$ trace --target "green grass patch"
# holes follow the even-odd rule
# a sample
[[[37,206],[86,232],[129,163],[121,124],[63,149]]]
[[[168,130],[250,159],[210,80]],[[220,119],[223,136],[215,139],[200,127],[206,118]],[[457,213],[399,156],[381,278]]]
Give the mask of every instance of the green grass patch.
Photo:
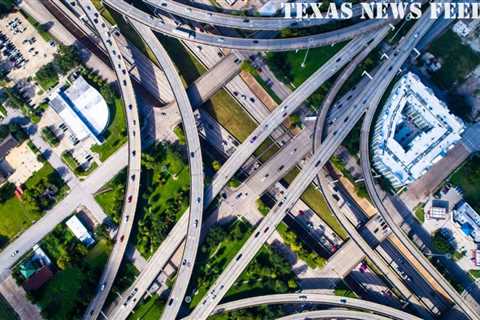
[[[153,295],[148,298],[140,303],[137,307],[132,314],[129,315],[128,320],[157,320],[161,318],[162,313],[165,306],[165,301],[161,299],[158,295]]]
[[[253,119],[245,112],[238,102],[237,102],[223,89],[221,89],[204,104],[203,108],[226,129],[241,142],[245,140],[249,135],[255,129],[257,125]]]
[[[71,151],[66,150],[61,154],[61,158],[62,160],[76,176],[81,177],[85,177],[95,170],[98,166],[96,162],[92,162],[90,166],[89,167],[85,169],[84,167],[79,165],[76,160],[73,156],[71,152]]]
[[[430,52],[442,59],[442,68],[433,74],[432,78],[438,85],[447,90],[464,80],[466,76],[476,68],[480,63],[480,56],[467,45],[463,44],[460,38],[451,30],[449,30],[432,42],[428,50]]]
[[[17,236],[31,225],[42,216],[43,212],[53,207],[57,202],[61,200],[69,188],[63,182],[58,174],[48,163],[44,163],[43,167],[29,178],[26,182],[23,187],[24,194],[21,200],[14,195],[14,188],[8,184],[1,188],[2,197],[0,204],[0,247]],[[55,196],[52,197],[43,195],[47,188],[52,188],[56,189]]]
[[[271,87],[267,85],[267,83],[263,80],[258,72],[252,65],[249,61],[244,61],[241,66],[241,69],[245,71],[250,73],[256,80],[264,89],[277,104],[280,104],[282,101],[278,95],[273,91]]]
[[[151,256],[176,222],[188,207],[190,178],[188,165],[179,152],[173,145],[165,144],[158,144],[143,152],[142,158],[141,191],[136,216],[138,220],[136,232],[132,240],[141,254],[147,258]],[[125,179],[125,170],[103,186],[95,197],[106,213],[110,215],[115,222],[119,223],[121,208],[123,202]]]
[[[186,139],[182,124],[178,124],[173,130],[176,135],[178,139],[179,144],[184,145],[186,144]]]
[[[55,67],[55,65],[52,61],[39,69],[35,75],[35,78],[40,86],[41,86],[43,90],[47,90],[57,85],[59,81],[59,77]]]
[[[300,238],[298,238],[297,234],[292,230],[283,222],[277,226],[277,230],[281,236],[285,243],[301,260],[305,261],[310,268],[322,268],[327,262],[327,260],[319,255],[313,250]]]
[[[348,238],[348,235],[346,231],[340,224],[337,218],[333,214],[330,210],[322,193],[315,188],[311,183],[306,190],[302,195],[301,199],[337,234],[340,238],[344,240]],[[298,173],[298,169],[295,167],[283,178],[286,182],[290,184]]]
[[[105,139],[102,144],[92,146],[91,150],[99,154],[100,161],[104,161],[123,145],[123,144],[127,142],[126,129],[126,125],[125,112],[121,98],[116,97],[113,104],[109,104],[110,116],[110,121],[108,126],[106,130],[103,135]]]
[[[192,300],[188,307],[194,308],[201,300],[210,287],[226,266],[234,257],[248,238],[252,230],[250,225],[242,220],[237,220],[232,223],[225,225],[217,225],[209,229],[206,238],[199,251],[192,277],[192,282],[188,291],[189,294],[194,287],[196,290],[192,297]]]
[[[425,217],[424,204],[420,204],[414,209],[415,215],[418,221],[422,223],[426,222],[425,221]]]
[[[480,187],[480,156],[477,154],[468,159],[455,173],[451,176],[450,181],[453,185],[459,186],[463,192],[463,196],[468,203],[478,212],[480,211],[480,193],[478,192]]]
[[[119,214],[123,201],[126,180],[127,178],[127,173],[126,169],[124,169],[108,182],[99,190],[95,196],[96,200],[102,208],[105,213],[111,217],[116,224],[119,224]]]
[[[340,43],[333,46],[327,46],[311,49],[308,50],[308,54],[303,68],[302,66],[307,50],[291,51],[285,52],[273,52],[266,55],[267,62],[270,68],[277,78],[287,84],[291,83],[296,87],[300,86],[300,85],[343,47],[346,43]]]
[[[295,276],[288,261],[278,252],[272,247],[264,245],[227,293],[225,297],[225,301],[230,301],[248,297],[269,294],[293,292],[298,289],[298,285],[296,281]]]
[[[478,270],[471,269],[470,271],[469,269],[469,275],[473,277],[475,279],[480,278],[480,270],[476,269]]]
[[[44,127],[43,129],[42,127],[41,134],[42,138],[51,146],[54,147],[58,146],[58,145],[60,142],[58,138],[50,127]]]
[[[260,198],[256,200],[257,207],[260,212],[263,216],[266,216],[270,210],[272,208],[269,208]]]
[[[334,290],[335,295],[337,296],[341,296],[353,298],[358,298],[358,295],[350,289],[346,283],[342,280],[337,285]]]

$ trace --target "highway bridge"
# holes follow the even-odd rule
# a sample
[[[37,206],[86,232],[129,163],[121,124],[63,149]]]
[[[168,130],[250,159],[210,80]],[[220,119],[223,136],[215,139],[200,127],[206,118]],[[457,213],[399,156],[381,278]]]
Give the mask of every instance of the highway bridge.
[[[304,312],[288,315],[276,319],[279,320],[298,320],[302,319],[306,320],[319,319],[347,319],[370,320],[386,320],[390,318],[369,313],[365,312],[349,310],[341,309],[330,309],[326,310],[320,310]]]
[[[480,318],[478,311],[478,304],[475,308],[469,304],[465,300],[440,273],[428,260],[425,256],[410,240],[393,218],[396,207],[390,200],[389,195],[381,196],[379,189],[373,178],[369,152],[369,134],[374,115],[384,91],[379,90],[375,97],[369,101],[369,111],[366,115],[362,124],[360,148],[362,169],[365,179],[365,183],[370,197],[384,219],[395,235],[420,265],[427,274],[445,291],[447,295],[469,318],[476,319]],[[406,37],[417,41],[422,37],[417,34],[410,32]],[[428,15],[428,11],[424,15]],[[431,22],[426,24],[433,24]],[[388,209],[386,204],[388,202]]]
[[[190,198],[189,217],[185,247],[183,252],[182,263],[177,273],[175,282],[162,316],[163,319],[173,319],[175,318],[182,303],[193,269],[196,255],[200,240],[202,222],[202,218],[204,189],[204,179],[202,159],[200,141],[192,106],[175,67],[168,54],[162,46],[157,38],[149,28],[138,22],[130,20],[131,24],[144,41],[150,48],[164,71],[172,89],[175,99],[180,111],[187,144],[191,179],[190,190]]]
[[[261,296],[251,297],[221,304],[214,309],[213,314],[217,314],[230,311],[263,305],[282,304],[315,304],[338,307],[344,307],[370,313],[371,317],[375,314],[398,320],[418,320],[421,319],[403,311],[380,304],[360,299],[315,293],[305,293],[301,292],[299,293],[276,294]]]
[[[215,35],[210,33],[204,33],[166,23],[161,19],[151,15],[129,4],[123,0],[104,0],[103,2],[114,10],[127,17],[142,23],[155,31],[178,39],[191,41],[213,46],[254,51],[289,51],[323,46],[341,42],[365,35],[384,26],[390,22],[389,20],[366,20],[344,28],[337,30],[314,35],[289,38],[272,39],[252,38],[239,38]]]
[[[206,319],[236,279],[259,250],[263,244],[293,205],[339,145],[345,138],[350,130],[361,117],[367,109],[370,96],[378,92],[377,88],[386,88],[392,78],[414,48],[418,38],[426,32],[432,23],[430,19],[423,19],[420,24],[416,23],[416,34],[410,38],[405,38],[397,48],[394,54],[395,59],[390,60],[382,66],[375,79],[376,86],[369,86],[364,95],[357,97],[352,102],[355,108],[354,114],[348,114],[336,121],[344,121],[343,129],[329,134],[319,149],[305,165],[304,169],[297,176],[288,189],[283,199],[279,201],[259,225],[246,243],[220,276],[201,302],[189,316],[193,319]]]
[[[333,18],[315,19],[295,19],[285,18],[285,16],[275,17],[248,16],[223,13],[211,10],[207,10],[199,8],[175,1],[169,0],[144,0],[144,2],[156,8],[171,14],[191,20],[216,26],[220,26],[232,28],[252,30],[281,30],[287,28],[303,28],[317,26],[333,22],[338,20]],[[361,13],[361,7],[355,4],[352,9],[352,17],[358,17]]]
[[[77,0],[77,3],[84,12],[86,17],[95,28],[103,44],[107,50],[110,61],[115,71],[118,82],[118,87],[121,93],[123,104],[125,108],[128,142],[128,154],[127,177],[125,192],[120,225],[119,225],[113,248],[106,265],[100,278],[95,297],[90,303],[84,315],[84,319],[96,319],[100,313],[121,264],[127,245],[130,233],[133,226],[134,218],[138,197],[141,168],[141,145],[139,119],[136,100],[132,84],[124,61],[118,46],[109,29],[98,12],[89,0]]]
[[[264,120],[224,164],[216,174],[211,184],[205,189],[204,206],[207,208],[220,191],[262,143],[273,131],[281,123],[307,98],[323,83],[344,65],[360,50],[367,45],[374,35],[369,35],[352,40],[308,79]],[[168,261],[170,257],[180,245],[187,232],[185,215],[184,213],[175,226],[150,259],[148,265],[137,278],[128,297],[128,303],[124,302],[111,313],[117,319],[124,319],[143,295],[160,271]]]
[[[344,57],[340,57],[335,62],[329,61],[322,70],[325,77],[333,75],[343,66],[363,47],[370,44],[373,38],[367,35],[361,36],[362,33],[380,28],[387,22],[377,23],[366,21],[358,24],[354,27],[349,27],[320,35],[287,39],[243,39],[201,34],[193,30],[181,29],[172,25],[166,25],[161,19],[154,17],[135,9],[122,1],[104,0],[112,7],[126,5],[119,10],[123,14],[127,13],[130,18],[139,24],[145,24],[157,31],[181,39],[225,47],[238,48],[246,48],[254,50],[288,50],[318,46],[358,37],[358,39],[353,40],[344,47],[354,51],[348,59],[348,50],[343,51]],[[234,272],[229,275],[227,281],[219,285],[218,291],[210,290],[202,304],[194,310],[201,318],[205,318],[226,292],[232,283],[256,252],[261,245],[302,193],[310,182],[315,176],[334,150],[349,131],[341,132],[335,130],[328,134],[326,139],[322,146],[322,151],[316,152],[306,165],[304,169],[290,187],[284,199],[278,203],[260,225],[254,237],[259,239],[247,243],[233,262]],[[203,204],[196,198],[199,203],[199,209],[191,208],[188,225],[186,215],[182,216],[185,226],[185,230],[177,240],[188,234],[186,243],[191,245],[185,252],[185,263],[181,268],[179,274],[186,278],[187,283],[191,273],[188,263],[194,261],[198,242],[196,235],[200,233],[200,228],[192,228],[193,215],[191,211],[199,212],[201,218],[202,207],[209,204],[208,199],[213,199],[233,175],[253,152],[283,120],[297,108],[300,103],[325,81],[321,77],[319,70],[316,74],[316,80],[321,83],[315,88],[311,81],[309,86],[301,87],[290,96],[277,108],[278,112],[275,112],[263,122],[259,126],[238,150],[237,154],[240,158],[227,161],[226,166],[222,166],[223,172],[219,172],[211,187],[206,190]],[[100,34],[102,41],[106,47],[111,46],[108,52],[116,71],[120,86],[125,86],[125,90],[132,86],[126,74],[126,81],[121,78],[121,71],[125,77],[125,65],[120,54],[115,55],[115,45],[118,53],[118,47],[110,37],[109,28],[104,24],[96,11],[87,0],[78,0],[90,21]],[[382,76],[374,79],[378,84],[378,88],[386,88],[389,82],[387,78],[391,79],[413,48],[409,38],[402,43],[406,46],[394,52],[398,60],[390,63],[390,69],[383,68],[379,72]],[[375,92],[369,88],[363,97],[356,98],[353,103],[357,105],[354,111],[345,115],[341,118],[346,128],[351,128],[360,118],[370,105],[366,100],[373,97],[377,98],[381,89]],[[184,287],[175,287],[170,300],[173,310],[180,304],[186,289],[186,282]],[[124,204],[122,219],[119,232],[125,228],[127,239],[131,228],[131,222],[127,224],[129,215],[125,215],[128,205]],[[113,278],[101,283],[98,296],[106,296],[116,273],[115,270]],[[106,269],[113,268],[124,253],[115,255],[115,247]],[[130,149],[135,132],[140,132],[129,127],[129,157],[133,158],[136,153]],[[421,38],[425,31],[426,23],[421,23],[418,28],[419,31],[410,36],[414,39]],[[94,302],[93,310],[89,314],[96,317],[103,302]],[[191,166],[199,161],[195,159],[195,154],[190,154],[193,159],[189,159]],[[137,196],[139,179],[136,178],[135,202]],[[129,161],[129,175],[134,181],[136,176],[131,176],[130,166],[132,161]],[[127,114],[127,122],[135,124],[136,119],[129,119]],[[136,105],[125,103],[125,106],[134,107],[136,112]],[[127,102],[125,97],[126,93],[122,89],[122,98]],[[127,188],[127,195],[131,192],[128,183]],[[221,281],[223,273],[217,281],[216,285]],[[191,195],[191,205],[195,200]],[[140,173],[140,166],[138,166],[138,178]],[[195,179],[192,174],[192,186]],[[203,195],[203,184],[200,189]],[[140,292],[137,287],[134,293]],[[275,212],[277,217],[271,218]],[[181,94],[186,95],[182,88]],[[151,31],[149,35],[155,37]],[[123,242],[123,235],[119,242]],[[169,78],[170,84],[174,83]],[[303,100],[298,101],[302,96]],[[139,139],[139,134],[135,137]],[[129,203],[131,198],[127,198]],[[463,311],[468,311],[462,307]],[[106,293],[102,293],[105,289]]]

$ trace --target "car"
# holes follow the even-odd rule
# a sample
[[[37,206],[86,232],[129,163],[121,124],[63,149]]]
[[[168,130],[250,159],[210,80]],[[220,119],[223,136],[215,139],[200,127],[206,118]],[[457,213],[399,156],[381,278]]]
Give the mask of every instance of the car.
[[[129,218],[129,216],[128,214],[125,218],[125,223],[128,222]]]
[[[134,175],[136,174],[132,174],[131,176],[131,180],[134,181],[136,176]]]
[[[14,250],[16,251],[12,252],[11,256],[13,257],[17,255],[19,252],[19,250]]]
[[[250,143],[254,143],[256,141],[257,137],[258,136],[255,136],[251,138]]]
[[[128,203],[131,203],[133,198],[132,195],[130,195],[127,200],[128,200]]]
[[[100,291],[104,291],[105,287],[106,287],[106,283],[103,283],[100,288]]]
[[[307,298],[307,296],[305,295],[301,295],[300,294],[299,299],[306,300]]]
[[[124,236],[123,234],[120,238],[120,242],[123,242],[124,238]]]
[[[341,297],[340,302],[344,304],[348,302],[347,301],[345,298],[342,298]]]

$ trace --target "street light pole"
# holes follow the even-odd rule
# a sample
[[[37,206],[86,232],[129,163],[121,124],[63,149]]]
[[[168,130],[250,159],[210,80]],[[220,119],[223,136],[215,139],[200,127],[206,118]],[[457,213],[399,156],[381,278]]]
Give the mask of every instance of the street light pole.
[[[306,61],[309,51],[310,47],[308,47],[302,63],[301,62],[301,67],[304,68],[305,68],[305,65]]]

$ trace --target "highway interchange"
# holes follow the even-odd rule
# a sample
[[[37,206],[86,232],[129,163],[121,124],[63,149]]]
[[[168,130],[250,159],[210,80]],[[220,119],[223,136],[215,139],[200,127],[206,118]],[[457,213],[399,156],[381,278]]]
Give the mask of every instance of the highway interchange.
[[[329,107],[340,88],[340,82],[346,80],[353,70],[388,33],[387,21],[365,22],[323,34],[287,39],[242,39],[201,33],[175,32],[178,28],[129,5],[123,1],[105,0],[104,3],[123,14],[153,51],[165,74],[180,112],[187,142],[191,179],[190,206],[148,262],[147,266],[137,278],[124,300],[108,316],[113,319],[125,319],[178,248],[184,243],[183,257],[162,318],[175,319],[183,301],[194,265],[202,227],[202,213],[222,190],[226,184],[259,147],[312,93],[344,67],[344,77],[337,78],[338,88],[332,91],[325,103]],[[183,40],[235,49],[283,51],[327,45],[351,39],[343,48],[282,102],[273,112],[266,117],[217,172],[211,184],[205,187],[200,142],[192,106],[173,64],[152,30]],[[324,107],[317,120],[321,128],[329,121],[328,131],[323,141],[317,138],[313,155],[306,160],[300,173],[290,185],[285,194],[262,220],[240,251],[221,274],[200,303],[189,316],[190,319],[205,319],[212,313],[264,304],[309,302],[358,309],[362,312],[333,309],[295,315],[290,318],[325,318],[337,314],[345,317],[379,319],[386,317],[397,319],[418,319],[405,312],[369,302],[346,298],[313,294],[288,294],[281,296],[256,297],[219,305],[222,298],[313,180],[352,128],[365,113],[361,144],[362,162],[369,193],[380,213],[394,233],[446,292],[451,300],[469,317],[477,319],[478,315],[430,264],[423,254],[414,246],[394,221],[379,195],[371,174],[368,150],[368,135],[373,115],[382,96],[395,75],[433,23],[430,19],[420,19],[393,50],[394,59],[384,61],[370,80],[357,88],[353,99],[348,98],[348,111],[337,110],[337,115],[328,115]],[[133,224],[139,189],[141,165],[141,139],[136,99],[127,69],[119,48],[109,29],[98,12],[89,0],[77,0],[87,19],[95,28],[111,60],[126,109],[128,134],[128,177],[122,213],[122,219],[117,232],[115,245],[99,282],[96,295],[84,315],[85,320],[98,318],[122,261]],[[272,18],[253,18],[248,19],[215,13],[211,15],[169,0],[146,0],[152,5],[187,18],[221,26],[276,30],[283,28],[284,19]],[[416,305],[422,304],[383,263],[354,228],[345,227],[365,253],[387,276],[393,286],[405,293],[404,298]],[[279,178],[274,174],[266,180],[264,189]],[[312,26],[301,21],[291,27]],[[264,26],[270,20],[270,28]],[[291,149],[291,143],[284,146]]]

